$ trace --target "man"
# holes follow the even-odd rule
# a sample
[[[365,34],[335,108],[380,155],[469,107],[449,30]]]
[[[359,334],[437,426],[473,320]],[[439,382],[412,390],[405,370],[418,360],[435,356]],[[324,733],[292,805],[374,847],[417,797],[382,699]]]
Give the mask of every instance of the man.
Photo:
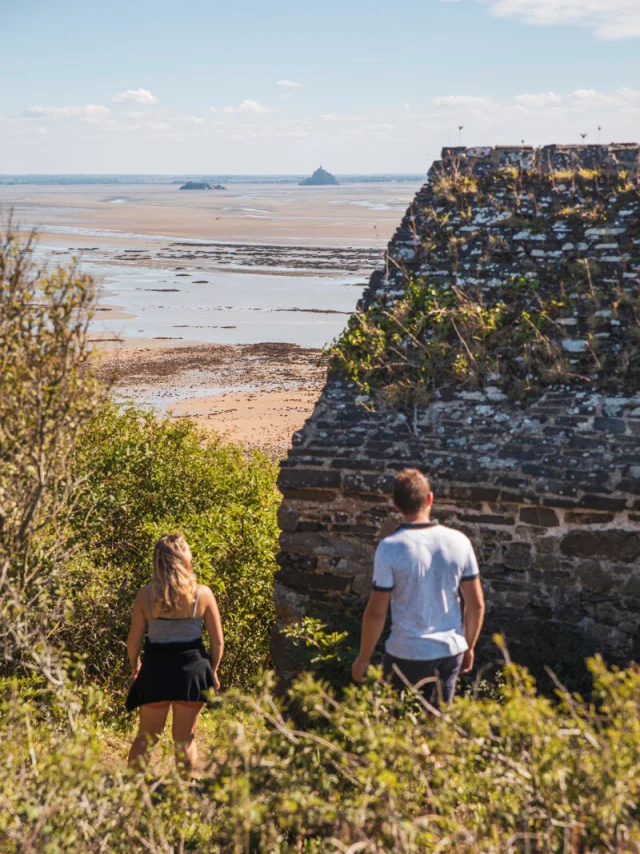
[[[376,551],[374,563],[373,588],[363,617],[360,652],[351,669],[355,682],[363,682],[373,653],[383,631],[389,606],[392,610],[392,626],[383,658],[383,673],[399,690],[407,686],[394,670],[394,664],[412,685],[418,684],[425,698],[434,706],[441,700],[447,704],[452,700],[459,673],[470,672],[474,663],[474,651],[484,618],[484,599],[477,562],[471,543],[465,535],[431,520],[433,496],[428,479],[419,470],[407,469],[396,475],[393,491],[393,504],[403,517],[403,523],[395,533],[381,541]],[[464,618],[461,611],[460,592],[464,601]]]

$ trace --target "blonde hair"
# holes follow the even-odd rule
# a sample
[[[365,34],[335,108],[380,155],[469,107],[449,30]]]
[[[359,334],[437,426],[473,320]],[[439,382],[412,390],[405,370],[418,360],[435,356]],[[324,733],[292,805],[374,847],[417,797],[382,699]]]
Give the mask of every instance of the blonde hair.
[[[180,531],[164,535],[157,541],[154,549],[153,572],[151,591],[155,606],[160,613],[183,610],[189,607],[195,600],[198,584],[192,565],[192,554],[186,539]]]

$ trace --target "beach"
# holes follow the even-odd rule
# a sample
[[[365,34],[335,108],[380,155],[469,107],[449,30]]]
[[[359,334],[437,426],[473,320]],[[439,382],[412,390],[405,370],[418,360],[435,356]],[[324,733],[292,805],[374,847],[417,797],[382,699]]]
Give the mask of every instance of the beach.
[[[311,413],[323,384],[327,364],[322,352],[342,331],[372,271],[383,266],[385,247],[417,189],[416,182],[378,182],[325,187],[300,187],[289,184],[231,184],[225,190],[181,191],[177,185],[38,185],[0,186],[0,212],[12,211],[22,229],[37,228],[39,236],[38,256],[51,265],[75,263],[95,277],[100,289],[99,304],[91,328],[99,371],[106,376],[116,367],[115,398],[153,407],[159,413],[188,418],[228,439],[281,456]]]

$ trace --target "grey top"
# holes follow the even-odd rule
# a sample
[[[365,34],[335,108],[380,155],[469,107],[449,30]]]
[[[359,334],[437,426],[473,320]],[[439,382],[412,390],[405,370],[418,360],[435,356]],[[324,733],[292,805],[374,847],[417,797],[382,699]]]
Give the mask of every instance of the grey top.
[[[409,660],[431,660],[457,655],[467,650],[468,646],[463,633],[459,587],[461,582],[479,577],[478,565],[470,540],[461,532],[433,523],[402,525],[395,533],[381,541],[375,553],[373,589],[391,592],[392,629],[386,644],[387,653],[396,657]]]
[[[147,586],[149,617],[147,624],[147,633],[149,640],[153,643],[170,643],[195,641],[201,638],[203,630],[203,620],[195,616],[197,610],[199,591],[196,596],[191,617],[182,618],[156,618],[152,617],[150,586]]]

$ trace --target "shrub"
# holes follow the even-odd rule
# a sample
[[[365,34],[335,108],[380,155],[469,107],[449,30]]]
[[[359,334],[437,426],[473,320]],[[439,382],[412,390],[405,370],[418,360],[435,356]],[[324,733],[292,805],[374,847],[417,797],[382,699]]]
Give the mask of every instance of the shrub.
[[[135,591],[151,578],[153,545],[160,535],[175,528],[183,531],[191,544],[198,580],[211,586],[218,597],[226,639],[226,650],[220,674],[224,684],[244,685],[267,663],[270,629],[273,619],[272,588],[277,535],[276,511],[279,498],[275,488],[276,466],[262,453],[247,454],[241,446],[223,444],[218,438],[204,434],[186,420],[157,419],[152,413],[111,404],[104,407],[82,435],[77,452],[77,470],[88,487],[78,496],[78,512],[74,517],[73,534],[81,547],[64,577],[73,614],[62,633],[69,650],[85,655],[88,675],[106,688],[122,691],[129,679],[124,645]]]
[[[64,678],[62,655],[49,643],[58,622],[63,619],[65,602],[60,590],[60,575],[73,550],[67,531],[76,508],[72,495],[81,493],[83,487],[72,469],[76,440],[105,397],[105,389],[86,368],[92,351],[87,329],[95,299],[94,281],[74,268],[49,270],[37,268],[32,261],[34,235],[24,239],[12,231],[10,222],[7,234],[0,241],[0,642],[4,672],[38,672],[51,686],[59,687]]]
[[[558,703],[537,696],[532,678],[515,666],[507,666],[500,701],[459,699],[445,715],[428,715],[416,698],[400,699],[383,683],[371,679],[363,688],[352,686],[338,703],[326,685],[307,676],[296,684],[289,698],[305,710],[309,724],[299,729],[285,717],[266,677],[253,697],[236,693],[216,701],[216,707],[204,717],[202,731],[208,733],[200,779],[188,782],[157,769],[140,778],[119,769],[95,713],[88,709],[83,727],[67,738],[41,723],[27,704],[5,703],[0,730],[0,849],[7,854],[18,852],[201,852],[271,854],[351,852],[537,852],[640,851],[640,722],[638,718],[640,672],[609,670],[598,659],[590,662],[597,704],[587,704],[563,692]]]

